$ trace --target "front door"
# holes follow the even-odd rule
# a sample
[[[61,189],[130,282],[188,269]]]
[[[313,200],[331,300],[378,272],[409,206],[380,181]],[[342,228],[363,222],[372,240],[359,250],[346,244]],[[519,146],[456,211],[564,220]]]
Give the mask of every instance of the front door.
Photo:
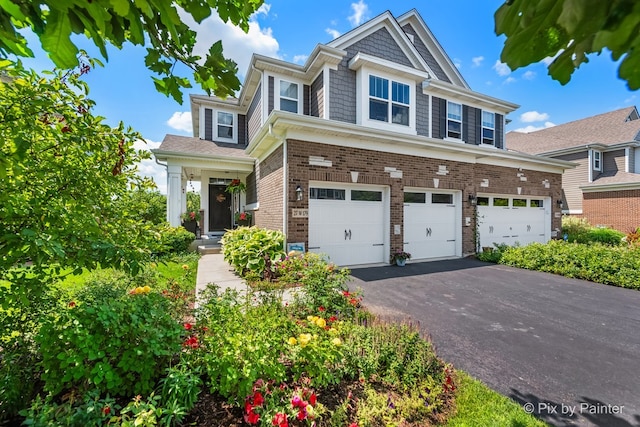
[[[222,232],[226,229],[232,229],[231,214],[231,195],[226,191],[226,185],[209,184],[209,232]]]

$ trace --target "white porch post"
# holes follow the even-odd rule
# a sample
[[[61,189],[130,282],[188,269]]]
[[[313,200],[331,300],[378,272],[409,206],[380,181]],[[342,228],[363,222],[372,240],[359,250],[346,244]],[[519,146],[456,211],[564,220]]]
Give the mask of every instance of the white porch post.
[[[176,227],[181,225],[180,215],[182,211],[181,207],[183,198],[186,200],[186,197],[183,197],[181,181],[182,169],[181,165],[168,164],[167,169],[168,176],[167,199],[167,220],[171,226]]]

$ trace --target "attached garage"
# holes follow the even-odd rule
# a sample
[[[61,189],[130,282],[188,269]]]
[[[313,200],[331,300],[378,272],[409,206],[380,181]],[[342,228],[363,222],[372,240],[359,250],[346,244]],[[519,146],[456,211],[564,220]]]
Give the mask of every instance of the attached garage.
[[[520,196],[497,195],[485,196],[477,196],[478,226],[480,247],[492,247],[497,243],[503,243],[511,246],[516,245],[526,245],[533,242],[547,242],[551,237],[551,204],[549,198]]]
[[[404,250],[411,253],[413,259],[422,259],[461,256],[462,250],[462,222],[461,197],[460,192],[436,190],[405,189],[404,196]]]
[[[352,265],[388,262],[389,250],[388,238],[389,234],[389,199],[387,187],[356,185],[348,185],[325,182],[309,183],[309,251],[328,255],[331,262],[340,265]]]

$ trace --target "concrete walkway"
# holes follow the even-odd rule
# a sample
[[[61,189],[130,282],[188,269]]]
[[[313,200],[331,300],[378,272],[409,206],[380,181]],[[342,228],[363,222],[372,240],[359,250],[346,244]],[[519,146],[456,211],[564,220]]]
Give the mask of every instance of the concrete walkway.
[[[221,291],[227,288],[231,288],[241,292],[246,291],[247,287],[246,282],[236,274],[230,264],[225,261],[222,254],[206,254],[199,259],[196,283],[196,295],[199,295],[206,287],[210,283],[218,285]]]

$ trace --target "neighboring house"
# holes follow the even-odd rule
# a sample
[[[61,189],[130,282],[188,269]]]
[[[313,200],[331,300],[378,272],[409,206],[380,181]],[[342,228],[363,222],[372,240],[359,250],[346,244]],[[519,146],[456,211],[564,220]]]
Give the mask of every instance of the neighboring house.
[[[508,149],[578,163],[578,167],[565,173],[562,180],[563,196],[563,213],[586,218],[591,224],[611,227],[627,233],[640,226],[640,117],[635,107],[628,107],[614,111],[529,133],[509,132],[506,137]]]
[[[184,189],[189,179],[200,180],[205,233],[219,233],[232,226],[231,211],[252,210],[254,225],[284,231],[289,243],[303,243],[309,251],[328,254],[333,262],[342,265],[386,263],[392,250],[403,248],[417,259],[464,256],[497,242],[525,244],[534,241],[546,241],[555,236],[560,227],[561,175],[573,163],[507,151],[504,147],[505,116],[518,106],[471,90],[418,13],[414,9],[396,18],[387,11],[327,44],[318,44],[303,66],[254,54],[238,99],[223,100],[207,96],[191,95],[194,137],[168,136],[154,153],[158,161],[166,162],[168,173],[168,220],[175,226],[185,205]],[[248,187],[238,203],[232,203],[224,187],[233,179],[241,179]]]

